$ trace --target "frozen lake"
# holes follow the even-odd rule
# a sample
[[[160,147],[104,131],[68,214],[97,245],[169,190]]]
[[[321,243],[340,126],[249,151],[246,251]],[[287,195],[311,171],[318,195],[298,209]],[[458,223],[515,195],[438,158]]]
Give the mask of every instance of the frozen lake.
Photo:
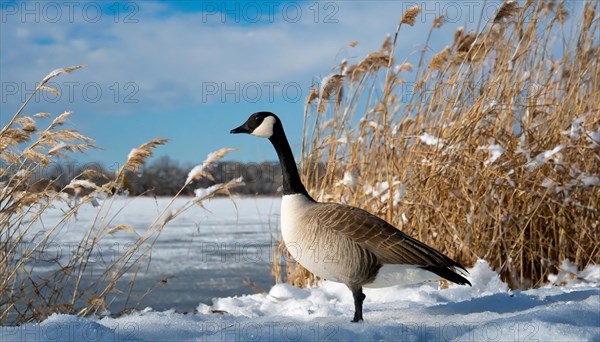
[[[193,311],[201,303],[211,304],[213,298],[255,293],[256,288],[267,291],[275,284],[271,271],[272,249],[280,237],[279,222],[280,198],[236,198],[235,202],[226,198],[216,198],[204,202],[205,207],[194,206],[167,224],[154,246],[149,267],[145,267],[139,272],[133,294],[139,296],[162,279],[167,279],[167,283],[158,287],[141,302],[140,308],[151,307],[156,310],[176,309],[181,312]],[[110,225],[125,224],[132,226],[137,232],[142,233],[171,199],[145,197],[133,198],[121,197],[115,199],[107,215],[112,221]],[[94,220],[97,209],[86,203],[78,212],[76,220],[72,220],[62,229],[49,254],[59,253],[63,258],[78,246],[79,242]],[[136,238],[132,232],[119,231],[102,239],[97,251],[92,254],[89,272],[101,272],[105,263],[117,257]],[[64,208],[56,207],[47,210],[38,229],[47,229],[60,220]],[[124,295],[115,299],[109,309],[113,313],[121,310],[125,299]],[[178,208],[191,198],[179,198],[170,208]],[[246,283],[246,279],[253,283],[254,289]],[[56,268],[55,264],[49,263],[48,268]]]
[[[472,287],[451,284],[447,289],[439,290],[437,283],[430,283],[365,290],[365,321],[360,324],[349,324],[353,308],[351,292],[342,284],[325,281],[319,287],[301,289],[285,284],[275,285],[271,272],[271,243],[279,238],[280,198],[242,198],[233,202],[228,199],[215,199],[204,203],[206,208],[194,207],[170,223],[156,242],[149,267],[138,275],[134,294],[139,295],[162,279],[167,278],[167,284],[157,289],[141,303],[140,309],[153,307],[118,317],[77,317],[73,315],[53,314],[41,323],[30,323],[17,327],[0,327],[0,341],[38,340],[43,341],[123,341],[128,340],[151,341],[221,341],[234,339],[241,341],[309,341],[324,340],[437,341],[441,340],[472,341],[599,341],[600,267],[592,265],[581,272],[566,260],[561,265],[561,274],[550,277],[552,283],[541,288],[512,292],[483,259],[469,269]],[[128,224],[142,233],[169,200],[148,198],[117,198],[107,216],[111,225]],[[62,262],[92,224],[96,209],[87,204],[78,214],[78,218],[63,228],[54,243]],[[100,272],[104,261],[114,257],[136,236],[133,232],[119,231],[102,240],[100,251],[91,256],[90,272]],[[40,229],[46,229],[59,220],[63,209],[58,207],[45,212]],[[123,306],[123,298],[117,297],[109,309],[116,314]],[[247,278],[266,293],[254,294],[254,289],[243,282]],[[175,203],[174,208],[184,204],[188,199],[182,198]],[[49,263],[46,267],[57,268],[56,264]],[[564,282],[565,286],[552,285]]]

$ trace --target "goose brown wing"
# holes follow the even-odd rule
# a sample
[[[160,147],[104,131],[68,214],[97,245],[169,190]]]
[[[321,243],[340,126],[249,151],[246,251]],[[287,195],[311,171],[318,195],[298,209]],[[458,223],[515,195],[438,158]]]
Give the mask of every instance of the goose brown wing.
[[[317,220],[318,229],[330,229],[350,239],[375,255],[382,264],[405,264],[422,266],[427,269],[440,270],[456,267],[465,270],[461,265],[435,249],[405,234],[384,220],[359,208],[335,203],[322,203],[314,208],[315,212],[310,215]]]

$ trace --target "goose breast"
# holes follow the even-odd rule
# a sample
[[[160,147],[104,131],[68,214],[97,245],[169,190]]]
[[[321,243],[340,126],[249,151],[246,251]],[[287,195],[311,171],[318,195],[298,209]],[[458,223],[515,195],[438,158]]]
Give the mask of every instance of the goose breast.
[[[327,208],[327,204],[315,202],[301,194],[283,195],[281,211],[281,224],[282,236],[288,250],[294,259],[311,272],[323,279],[349,284],[363,284],[373,282],[380,266],[375,255],[364,248],[343,233],[331,228],[332,222],[343,224],[345,212]]]

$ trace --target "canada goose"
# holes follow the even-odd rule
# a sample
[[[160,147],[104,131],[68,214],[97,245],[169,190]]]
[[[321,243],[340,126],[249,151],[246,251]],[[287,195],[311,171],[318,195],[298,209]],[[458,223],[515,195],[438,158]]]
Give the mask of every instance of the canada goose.
[[[244,124],[234,129],[229,133],[245,133],[269,139],[277,152],[281,166],[283,177],[283,195],[281,209],[281,228],[284,241],[294,259],[311,272],[320,278],[343,283],[352,291],[355,309],[353,323],[362,320],[362,305],[365,297],[362,287],[384,287],[402,284],[408,284],[445,279],[462,285],[471,283],[456,271],[467,273],[464,267],[440,252],[415,239],[410,237],[382,219],[356,207],[334,203],[320,203],[311,198],[300,179],[293,155],[280,120],[275,114],[268,112],[258,112],[251,115]]]

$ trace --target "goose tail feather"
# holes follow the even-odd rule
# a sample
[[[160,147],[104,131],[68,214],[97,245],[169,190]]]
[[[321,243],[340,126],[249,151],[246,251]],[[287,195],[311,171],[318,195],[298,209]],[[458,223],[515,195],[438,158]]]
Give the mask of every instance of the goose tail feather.
[[[470,282],[464,277],[453,269],[443,266],[422,266],[421,268],[433,273],[447,280],[455,283],[461,285],[467,285],[472,286]]]

